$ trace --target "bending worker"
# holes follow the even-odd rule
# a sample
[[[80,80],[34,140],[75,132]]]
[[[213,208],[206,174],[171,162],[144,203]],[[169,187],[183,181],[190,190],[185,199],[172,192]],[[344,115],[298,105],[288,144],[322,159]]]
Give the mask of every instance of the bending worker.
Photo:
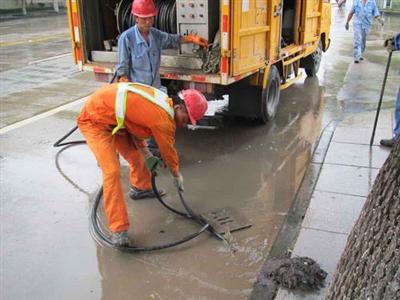
[[[119,82],[138,82],[153,86],[160,89],[161,87],[166,92],[165,88],[161,86],[161,83],[159,71],[161,58],[161,49],[179,48],[180,44],[187,43],[193,43],[208,48],[208,41],[198,36],[190,34],[183,36],[176,34],[171,34],[164,32],[152,27],[157,13],[153,0],[134,0],[132,4],[132,13],[135,17],[136,25],[128,29],[122,33],[118,40],[118,57],[117,74]]]
[[[354,63],[359,63],[359,61],[364,59],[362,56],[365,50],[366,46],[366,39],[371,27],[372,22],[373,18],[377,19],[383,27],[384,23],[380,16],[380,14],[375,0],[354,0],[353,5],[348,15],[346,24],[344,29],[349,30],[349,23],[354,15],[353,28],[354,26],[353,48]]]
[[[101,169],[103,178],[104,206],[109,228],[112,232],[111,239],[116,246],[125,246],[129,244],[128,233],[129,222],[120,176],[120,165],[117,152],[121,154],[129,164],[131,188],[129,194],[133,200],[156,196],[151,188],[151,174],[149,170],[153,170],[157,166],[159,159],[153,156],[149,151],[145,140],[151,137],[158,143],[162,157],[173,176],[175,185],[183,191],[183,178],[179,170],[178,156],[174,147],[176,127],[183,127],[190,123],[195,125],[197,120],[202,118],[207,109],[207,102],[203,94],[193,89],[183,90],[178,95],[182,102],[174,105],[168,95],[157,89],[146,85],[135,83],[114,83],[101,88],[91,95],[79,115],[77,120],[79,128],[86,140],[89,147],[94,154]]]

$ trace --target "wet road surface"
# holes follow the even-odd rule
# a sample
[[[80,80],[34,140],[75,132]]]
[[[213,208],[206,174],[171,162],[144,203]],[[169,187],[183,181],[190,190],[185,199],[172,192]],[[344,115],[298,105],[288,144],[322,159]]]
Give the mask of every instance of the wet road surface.
[[[0,22],[0,45],[1,49],[0,64],[0,70],[3,71],[14,69],[33,64],[43,59],[47,59],[54,56],[70,55],[71,51],[71,45],[67,18],[65,14],[61,16],[50,16],[42,18],[25,18],[9,20]]]
[[[253,224],[251,228],[232,233],[236,253],[232,253],[222,242],[207,234],[179,247],[154,253],[129,254],[97,246],[90,236],[88,228],[88,212],[102,178],[95,161],[85,145],[69,148],[58,157],[59,170],[55,160],[58,149],[51,148],[53,143],[73,127],[80,105],[71,108],[0,135],[1,209],[1,296],[5,299],[248,299],[265,258],[268,254],[291,207],[322,130],[345,114],[365,109],[365,105],[356,101],[351,93],[357,88],[371,88],[371,97],[377,99],[380,86],[374,78],[361,82],[349,78],[351,68],[359,67],[352,64],[351,51],[351,34],[342,30],[344,15],[335,11],[332,30],[333,43],[323,62],[319,77],[300,81],[282,93],[278,115],[274,121],[264,126],[258,126],[244,119],[227,122],[223,128],[215,131],[178,131],[177,147],[180,154],[185,182],[185,197],[195,211],[202,212],[230,206],[241,212]],[[198,229],[196,225],[169,212],[155,200],[132,201],[127,199],[131,222],[130,234],[138,245],[154,245],[175,240]],[[383,74],[385,59],[384,49],[370,45],[366,59],[376,59],[376,73]],[[167,200],[173,205],[180,207],[169,175],[162,171],[158,179],[160,185],[168,190]],[[393,105],[394,93],[390,87],[398,74],[392,71],[385,106]],[[123,182],[127,191],[127,167],[123,162]],[[32,91],[20,91],[9,95],[5,100],[14,95],[26,96]],[[382,37],[375,27],[371,37],[378,39]],[[398,27],[399,18],[392,18],[388,23]],[[77,132],[71,139],[81,139]],[[393,65],[398,66],[399,60],[395,60]]]
[[[4,289],[8,298],[19,299],[34,295],[36,299],[51,298],[56,295],[58,299],[86,299],[93,293],[106,299],[153,299],[186,299],[190,295],[195,299],[245,299],[250,293],[263,259],[270,249],[288,210],[310,160],[313,146],[319,134],[323,107],[322,89],[318,85],[317,79],[311,79],[309,83],[294,85],[295,97],[284,91],[280,113],[275,122],[266,126],[257,126],[245,121],[226,124],[222,130],[211,131],[179,132],[177,147],[181,156],[187,199],[195,211],[202,212],[228,206],[234,207],[250,220],[252,227],[232,234],[234,246],[239,250],[234,254],[220,241],[206,234],[191,242],[177,248],[148,254],[128,254],[97,246],[89,236],[87,215],[90,202],[100,182],[100,173],[88,149],[84,145],[71,148],[60,155],[59,160],[62,172],[88,193],[89,197],[69,184],[58,172],[54,160],[57,150],[50,147],[52,143],[70,128],[77,110],[61,113],[34,123],[27,128],[23,127],[1,136],[2,156],[1,171],[8,176],[2,179],[6,194],[11,197],[3,203],[4,269],[7,273]],[[130,234],[138,245],[152,245],[175,240],[198,229],[195,224],[177,217],[164,209],[156,200],[128,201],[129,214],[132,221]],[[179,205],[169,174],[161,174],[159,183],[170,192],[167,198],[173,205]],[[124,182],[127,182],[127,171],[125,166]],[[65,295],[57,294],[69,290]],[[33,292],[30,286],[37,287]]]
[[[57,16],[50,16],[39,18],[28,18],[7,20],[0,22],[0,88],[1,92],[0,103],[1,107],[0,116],[0,127],[5,127],[83,97],[87,95],[101,84],[93,81],[93,74],[79,72],[77,66],[73,63],[67,18],[65,14]]]

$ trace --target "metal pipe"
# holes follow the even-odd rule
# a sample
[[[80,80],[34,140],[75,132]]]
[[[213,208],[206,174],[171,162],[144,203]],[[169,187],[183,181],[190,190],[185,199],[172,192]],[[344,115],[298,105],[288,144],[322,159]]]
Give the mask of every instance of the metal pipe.
[[[386,67],[386,69],[382,85],[381,91],[375,118],[374,125],[371,138],[370,141],[370,146],[372,146],[374,139],[375,133],[381,107],[383,97],[387,79],[388,74],[391,62],[392,55],[393,51],[390,51]]]

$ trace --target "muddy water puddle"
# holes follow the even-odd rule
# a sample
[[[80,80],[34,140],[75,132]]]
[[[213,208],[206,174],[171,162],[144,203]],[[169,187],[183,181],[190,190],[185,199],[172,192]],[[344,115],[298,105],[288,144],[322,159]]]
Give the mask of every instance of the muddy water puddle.
[[[213,131],[182,131],[178,133],[177,144],[182,163],[182,170],[185,180],[185,199],[195,211],[201,213],[225,207],[232,207],[246,217],[252,224],[251,228],[231,233],[230,238],[234,250],[208,233],[179,247],[152,253],[128,254],[105,248],[97,247],[97,257],[102,280],[103,299],[245,299],[249,296],[265,257],[268,253],[291,205],[310,161],[313,149],[321,128],[321,115],[323,108],[322,90],[312,78],[305,84],[298,84],[283,93],[279,113],[276,120],[270,124],[257,126],[246,120],[228,121],[223,128]],[[160,205],[156,199],[137,201],[127,200],[131,222],[130,235],[136,245],[157,245],[174,241],[199,229],[199,225],[173,214]],[[158,184],[169,192],[165,199],[172,206],[182,209],[172,184],[172,178],[162,170],[157,178]],[[126,167],[123,181],[128,182]]]
[[[2,135],[1,171],[8,175],[2,178],[2,255],[5,259],[1,269],[6,299],[246,299],[250,294],[264,260],[271,248],[299,187],[321,130],[321,121],[324,108],[323,90],[316,79],[307,79],[304,83],[300,82],[283,92],[277,118],[266,125],[255,125],[253,121],[239,119],[228,121],[223,128],[212,131],[178,131],[177,148],[180,154],[185,185],[185,198],[195,211],[201,213],[225,207],[232,207],[246,217],[252,224],[251,228],[231,233],[231,241],[236,253],[219,240],[207,233],[179,247],[152,253],[131,254],[97,246],[90,236],[88,228],[88,213],[101,177],[96,162],[86,146],[71,147],[59,156],[59,167],[54,162],[57,151],[51,145],[75,125],[63,113]],[[186,235],[198,230],[199,226],[168,211],[154,199],[138,201],[127,200],[131,225],[129,233],[136,245],[158,245],[177,240]],[[157,179],[158,184],[169,191],[165,201],[181,209],[170,175],[163,169]],[[127,166],[123,163],[123,181],[128,191]],[[70,139],[82,139],[76,132]]]

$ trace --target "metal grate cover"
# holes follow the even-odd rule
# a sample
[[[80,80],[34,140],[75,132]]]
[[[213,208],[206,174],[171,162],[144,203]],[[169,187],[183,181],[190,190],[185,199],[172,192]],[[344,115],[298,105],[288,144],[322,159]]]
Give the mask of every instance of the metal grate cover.
[[[220,209],[200,214],[219,234],[224,234],[228,232],[231,232],[251,227],[252,225],[247,219],[236,210],[231,207],[226,207]]]

